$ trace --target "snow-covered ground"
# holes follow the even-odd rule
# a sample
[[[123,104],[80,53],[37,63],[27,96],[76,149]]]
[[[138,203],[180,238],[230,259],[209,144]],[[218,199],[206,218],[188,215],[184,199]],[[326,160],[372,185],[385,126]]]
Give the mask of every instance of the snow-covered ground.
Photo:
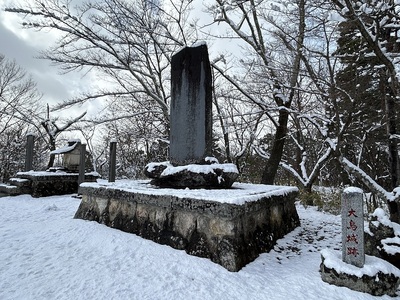
[[[190,256],[183,252],[93,222],[72,219],[81,200],[67,196],[56,196],[36,199],[26,195],[0,198],[0,299],[137,299],[286,299],[306,300],[319,299],[395,299],[388,296],[376,297],[325,283],[320,279],[319,266],[321,260],[319,250],[326,248],[340,250],[340,217],[318,212],[315,208],[296,205],[301,219],[301,226],[279,241],[275,249],[262,255],[237,273],[230,272],[206,259]]]

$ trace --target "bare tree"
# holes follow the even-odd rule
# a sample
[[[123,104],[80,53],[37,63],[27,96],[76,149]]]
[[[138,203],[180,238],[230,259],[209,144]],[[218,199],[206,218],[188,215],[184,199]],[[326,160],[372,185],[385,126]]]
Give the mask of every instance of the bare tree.
[[[4,55],[0,55],[0,150],[0,180],[5,181],[17,171],[22,168],[24,161],[25,138],[26,134],[31,133],[38,135],[39,129],[37,125],[39,119],[41,95],[37,90],[34,82],[16,62],[6,59]]]
[[[250,56],[246,63],[249,69],[245,74],[253,74],[253,85],[248,85],[241,83],[215,65],[213,66],[249,100],[266,114],[275,129],[273,144],[263,171],[261,182],[269,184],[273,183],[282,155],[287,134],[290,109],[295,95],[298,77],[300,72],[301,55],[305,34],[305,1],[302,0],[290,7],[295,10],[296,14],[287,13],[279,10],[274,7],[267,7],[266,2],[246,1],[229,1],[217,0],[216,6],[209,8],[216,14],[215,21],[226,23],[237,38],[238,37],[247,45]],[[285,70],[279,68],[279,64],[271,57],[272,49],[277,44],[273,42],[279,40],[282,36],[290,36],[290,43],[294,43],[294,50],[287,59],[291,62],[289,68]],[[297,24],[294,26],[283,26],[281,21],[287,24]],[[272,16],[275,14],[281,17],[280,21]]]
[[[400,90],[399,74],[397,70],[398,61],[400,56],[399,45],[396,38],[398,34],[398,26],[400,19],[397,12],[400,7],[396,1],[389,1],[359,2],[348,0],[341,1],[333,0],[343,18],[353,23],[367,46],[372,55],[379,61],[380,68],[386,71],[383,84],[385,88],[382,94],[385,105],[384,115],[386,119],[388,155],[389,160],[391,183],[391,189],[395,189],[400,183],[399,143],[396,137],[398,133],[397,123],[398,119],[399,105],[398,101]],[[341,161],[344,167],[368,187],[386,200],[389,208],[391,220],[396,222],[400,222],[400,195],[394,191],[388,192],[363,170],[346,158],[341,156]]]
[[[6,11],[23,15],[25,19],[23,23],[24,27],[40,30],[55,30],[61,34],[61,38],[49,49],[42,53],[41,57],[49,60],[66,72],[77,70],[97,71],[102,80],[107,82],[106,86],[93,93],[67,100],[53,108],[60,109],[97,98],[125,99],[129,97],[144,107],[151,105],[154,119],[162,120],[163,133],[168,135],[169,127],[169,68],[171,55],[182,45],[189,43],[186,36],[196,39],[195,34],[186,35],[185,28],[193,28],[185,25],[189,1],[170,1],[169,5],[162,5],[154,1],[138,1],[110,0],[89,2],[83,2],[76,6],[71,6],[71,1],[41,0],[28,1],[24,6],[7,8]],[[139,111],[131,112],[123,110],[120,115],[138,116]],[[148,111],[140,111],[147,115]]]

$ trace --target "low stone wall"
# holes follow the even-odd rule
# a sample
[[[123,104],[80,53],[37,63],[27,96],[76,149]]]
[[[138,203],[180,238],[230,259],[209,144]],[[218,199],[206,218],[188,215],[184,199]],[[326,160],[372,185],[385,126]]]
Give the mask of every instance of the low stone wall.
[[[60,195],[77,193],[79,187],[78,182],[78,178],[79,174],[75,173],[66,173],[38,172],[19,172],[16,177],[20,179],[25,179],[29,182],[25,184],[23,189],[19,185],[20,193],[28,193],[37,198],[42,197],[56,195]],[[85,182],[94,182],[97,180],[98,176],[87,174],[85,176]],[[17,183],[12,182],[13,186]]]
[[[230,271],[237,271],[250,262],[257,258],[259,254],[270,250],[275,244],[276,240],[282,237],[299,225],[299,218],[294,204],[297,193],[297,188],[287,189],[282,193],[281,187],[276,187],[276,193],[260,193],[256,196],[257,200],[244,203],[240,205],[190,198],[190,190],[185,198],[170,194],[155,194],[122,190],[108,186],[93,186],[82,184],[79,191],[82,196],[82,201],[75,217],[80,219],[91,220],[128,232],[133,233],[161,244],[165,244],[177,249],[182,249],[191,255],[208,258],[224,267]],[[226,190],[227,195],[234,190]]]

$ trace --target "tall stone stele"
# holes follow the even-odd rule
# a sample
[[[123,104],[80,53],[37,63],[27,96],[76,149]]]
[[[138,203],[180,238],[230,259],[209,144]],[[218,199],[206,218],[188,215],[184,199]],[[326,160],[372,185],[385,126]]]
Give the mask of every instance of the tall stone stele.
[[[217,160],[211,157],[212,143],[212,78],[207,46],[205,43],[199,43],[191,47],[184,47],[171,57],[171,96],[170,119],[170,162],[151,163],[146,166],[144,172],[146,176],[153,179],[152,184],[162,187],[175,188],[229,188],[239,175],[236,166],[232,164],[219,164]]]
[[[204,158],[211,155],[212,135],[212,84],[211,69],[209,60],[207,47],[204,42],[196,46],[183,48],[172,57],[171,66],[171,86],[172,92],[170,114],[170,162],[174,165],[198,164],[203,162]]]

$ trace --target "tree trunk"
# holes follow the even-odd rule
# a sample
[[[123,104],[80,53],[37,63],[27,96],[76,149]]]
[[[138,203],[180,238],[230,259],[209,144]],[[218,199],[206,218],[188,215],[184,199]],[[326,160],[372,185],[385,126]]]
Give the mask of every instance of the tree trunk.
[[[267,162],[263,171],[261,182],[263,184],[273,184],[281,159],[286,138],[287,134],[287,127],[289,112],[285,109],[280,109],[279,113],[278,126],[275,135],[271,152],[270,156]]]
[[[291,104],[295,95],[297,82],[300,71],[300,67],[302,54],[302,48],[304,44],[305,32],[306,25],[305,22],[305,0],[300,0],[298,4],[299,12],[298,36],[296,46],[295,51],[295,55],[293,63],[292,72],[290,79],[290,86],[291,88],[288,97],[285,102],[279,95],[274,95],[276,103],[280,107],[279,113],[278,124],[273,143],[273,145],[270,156],[263,172],[261,182],[263,184],[273,184],[282,156],[285,142],[287,135],[288,127],[287,129],[289,114],[288,110],[291,106]],[[290,50],[291,48],[290,44],[283,38],[284,42]],[[278,90],[281,90],[282,86],[277,86]]]
[[[47,169],[48,169],[54,166],[55,156],[54,154],[50,154],[49,161],[47,165]],[[55,139],[52,139],[50,136],[49,140],[50,146],[50,151],[52,151],[56,150],[56,146]]]
[[[388,156],[389,164],[391,179],[391,188],[392,190],[398,186],[399,186],[399,159],[397,141],[394,137],[397,133],[396,122],[396,114],[395,103],[394,98],[391,93],[386,93],[385,97],[386,111],[387,134],[388,136]],[[388,207],[390,215],[390,220],[394,222],[400,223],[400,207],[398,202],[394,201],[388,201]]]

